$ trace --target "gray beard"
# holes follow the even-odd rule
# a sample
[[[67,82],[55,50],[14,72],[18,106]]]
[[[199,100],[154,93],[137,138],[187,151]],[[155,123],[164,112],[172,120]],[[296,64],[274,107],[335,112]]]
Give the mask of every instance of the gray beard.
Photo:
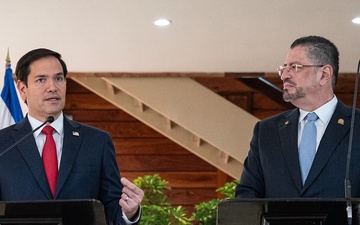
[[[305,94],[302,88],[296,89],[296,92],[293,94],[289,94],[287,90],[285,89],[283,93],[283,98],[285,102],[292,102],[300,98],[305,97]]]

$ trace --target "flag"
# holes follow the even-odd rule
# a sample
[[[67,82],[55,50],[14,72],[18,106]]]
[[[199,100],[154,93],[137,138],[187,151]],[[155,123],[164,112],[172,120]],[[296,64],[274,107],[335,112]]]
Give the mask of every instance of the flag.
[[[10,64],[9,50],[8,52],[5,67],[6,67],[5,72],[4,80],[4,84],[3,88],[1,92],[0,105],[0,129],[4,128],[12,124],[17,123],[23,119],[23,114],[20,105],[16,90],[15,88],[14,81],[12,74],[11,63]]]

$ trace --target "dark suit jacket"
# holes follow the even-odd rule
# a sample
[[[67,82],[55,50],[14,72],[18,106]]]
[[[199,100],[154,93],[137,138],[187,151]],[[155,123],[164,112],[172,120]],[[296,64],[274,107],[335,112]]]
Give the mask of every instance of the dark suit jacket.
[[[298,129],[299,109],[294,109],[261,121],[256,124],[250,146],[250,150],[244,164],[244,169],[240,179],[240,183],[236,188],[236,196],[248,198],[291,198],[308,197],[331,198],[344,198],[345,189],[344,186],[351,119],[351,108],[338,101],[336,109],[328,125],[319,145],[318,149],[307,179],[304,185],[302,185],[299,161],[298,148]],[[354,131],[352,150],[350,173],[350,177],[352,188],[352,197],[360,197],[360,113],[357,109]]]
[[[115,158],[115,153],[111,138],[108,133],[92,127],[69,120],[64,117],[64,134],[62,155],[54,199],[99,199],[104,205],[106,215],[108,224],[124,224],[121,213],[121,208],[118,203],[121,196],[122,186],[119,172]],[[31,135],[0,158],[0,201],[49,200],[53,199],[50,190],[45,174],[41,158],[34,139]],[[16,125],[13,125],[0,131],[0,153],[8,147],[31,131],[32,129],[27,117]]]

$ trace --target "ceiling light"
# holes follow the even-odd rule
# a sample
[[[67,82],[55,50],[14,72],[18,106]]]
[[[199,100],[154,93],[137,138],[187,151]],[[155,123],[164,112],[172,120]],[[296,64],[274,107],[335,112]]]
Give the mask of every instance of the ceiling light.
[[[172,22],[170,20],[164,19],[161,19],[154,21],[154,24],[157,26],[167,26]]]
[[[358,18],[355,18],[351,21],[355,24],[360,24],[360,17],[356,17]]]

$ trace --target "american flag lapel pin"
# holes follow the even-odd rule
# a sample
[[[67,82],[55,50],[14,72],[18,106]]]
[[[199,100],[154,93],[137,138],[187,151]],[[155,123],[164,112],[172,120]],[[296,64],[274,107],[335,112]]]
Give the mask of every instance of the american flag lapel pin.
[[[79,132],[74,131],[72,132],[73,136],[79,136]]]

